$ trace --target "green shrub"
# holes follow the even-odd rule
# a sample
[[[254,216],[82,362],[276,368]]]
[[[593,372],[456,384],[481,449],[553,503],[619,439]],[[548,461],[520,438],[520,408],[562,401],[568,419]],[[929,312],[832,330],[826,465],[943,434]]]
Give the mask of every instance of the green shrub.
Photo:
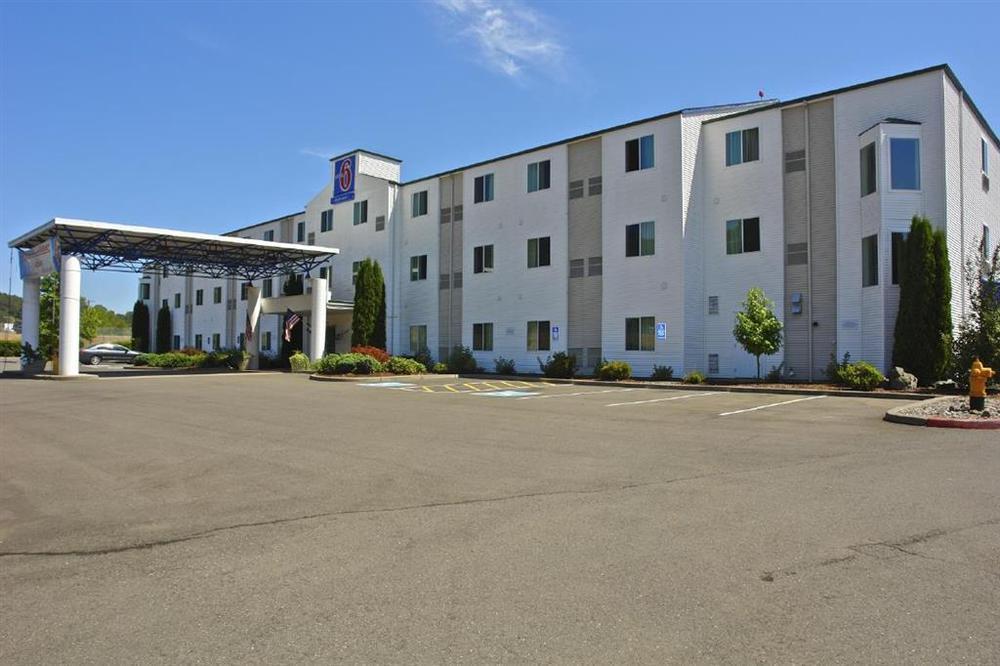
[[[353,374],[368,375],[383,372],[384,368],[380,362],[366,354],[354,353],[346,354],[330,354],[320,359],[313,367],[317,373],[327,375]]]
[[[168,368],[176,368],[201,367],[206,358],[205,354],[196,355],[177,352],[168,352],[160,354],[141,354],[135,365],[147,365],[151,367]],[[143,359],[144,363],[138,363],[139,359]]]
[[[472,352],[468,347],[462,346],[455,346],[447,360],[447,366],[449,371],[453,373],[473,373],[478,371],[478,367]]]
[[[693,370],[686,374],[683,378],[683,382],[689,384],[701,384],[705,383],[706,379],[704,374],[697,370]]]
[[[137,356],[133,361],[133,366],[149,366],[149,358],[150,354],[144,353]]]
[[[599,379],[607,381],[615,381],[629,379],[631,376],[631,368],[630,364],[624,361],[612,360],[614,361],[604,361],[597,367],[596,372]]]
[[[438,362],[433,365],[432,372],[436,374],[444,374],[448,373],[448,367],[445,363]]]
[[[20,342],[12,340],[2,340],[0,343],[0,357],[17,357],[21,355],[22,348]]]
[[[327,375],[331,375],[335,374],[335,369],[341,355],[339,354],[327,354],[318,360],[314,365],[314,371],[319,374]]]
[[[850,362],[850,353],[845,353],[842,361],[838,364],[832,353],[826,369],[827,376],[830,380],[856,390],[871,390],[883,384],[886,380],[885,376],[871,364],[864,361],[854,363]]]
[[[407,358],[398,356],[394,356],[389,358],[388,362],[383,366],[386,371],[393,374],[404,375],[424,374],[426,371],[426,367],[417,361]]]
[[[370,356],[383,364],[387,363],[391,356],[383,349],[371,346],[355,346],[351,348],[351,352],[363,354]]]
[[[413,355],[413,359],[423,365],[428,369],[432,369],[435,364],[434,360],[428,349],[424,348]]]
[[[502,375],[515,375],[516,371],[515,360],[502,357],[497,357],[494,361],[495,369],[496,373]]]
[[[654,365],[651,376],[651,380],[660,381],[669,380],[673,378],[674,371],[672,366],[668,366]]]
[[[574,377],[577,369],[576,357],[563,352],[558,352],[548,357],[544,363],[539,357],[538,362],[543,375],[547,377],[558,378],[570,378]]]
[[[298,373],[309,372],[310,368],[310,360],[307,355],[300,351],[295,351],[289,358],[290,367],[292,372]]]
[[[258,354],[258,369],[276,369],[281,367],[281,362],[275,354],[263,351]]]

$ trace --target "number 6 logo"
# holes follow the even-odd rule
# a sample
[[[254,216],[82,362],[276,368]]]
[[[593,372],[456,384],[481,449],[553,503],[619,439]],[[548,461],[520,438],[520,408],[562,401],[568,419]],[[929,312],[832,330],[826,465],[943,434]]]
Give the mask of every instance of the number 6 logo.
[[[348,191],[351,187],[353,176],[351,163],[351,159],[345,159],[341,161],[339,177],[340,191]]]

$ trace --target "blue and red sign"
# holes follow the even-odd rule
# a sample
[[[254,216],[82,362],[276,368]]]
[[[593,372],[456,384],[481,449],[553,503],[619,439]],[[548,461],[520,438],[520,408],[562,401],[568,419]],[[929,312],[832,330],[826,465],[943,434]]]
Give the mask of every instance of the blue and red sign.
[[[331,199],[331,204],[336,204],[354,199],[355,191],[356,167],[356,156],[352,155],[335,161],[334,176],[334,184],[333,195]]]

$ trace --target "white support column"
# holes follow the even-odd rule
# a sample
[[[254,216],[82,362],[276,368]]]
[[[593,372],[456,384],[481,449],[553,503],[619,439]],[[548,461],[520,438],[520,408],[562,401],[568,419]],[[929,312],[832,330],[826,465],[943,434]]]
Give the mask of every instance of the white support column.
[[[259,332],[259,322],[261,310],[261,290],[249,284],[247,288],[246,310],[250,325],[252,340],[245,340],[246,349],[250,354],[249,369],[259,369],[259,351],[260,347]],[[246,328],[246,321],[242,323]]]
[[[40,310],[40,277],[35,277],[23,278],[22,287],[22,311],[21,315],[22,325],[22,342],[30,344],[33,350],[37,350],[39,340]]]
[[[323,278],[311,278],[311,323],[310,358],[313,362],[319,360],[324,354],[326,332],[327,280]]]
[[[59,376],[79,376],[79,366],[80,306],[81,273],[79,260],[75,256],[67,255],[62,258],[60,290],[59,345]]]

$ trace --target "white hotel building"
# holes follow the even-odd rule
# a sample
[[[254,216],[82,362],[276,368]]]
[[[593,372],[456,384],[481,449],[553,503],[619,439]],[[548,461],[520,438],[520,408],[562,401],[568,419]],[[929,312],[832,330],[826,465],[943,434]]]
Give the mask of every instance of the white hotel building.
[[[329,279],[327,352],[349,350],[353,269],[366,256],[379,261],[386,277],[388,345],[393,354],[411,354],[426,346],[437,359],[457,344],[471,347],[480,365],[491,371],[495,357],[513,358],[520,371],[537,372],[537,360],[557,351],[574,352],[585,372],[600,358],[628,360],[636,376],[648,375],[654,365],[671,365],[677,375],[695,369],[717,376],[753,376],[756,363],[732,339],[734,315],[750,286],[763,287],[785,327],[783,350],[762,362],[798,379],[820,379],[831,354],[868,360],[884,370],[891,362],[897,295],[893,247],[918,213],[947,231],[953,282],[953,315],[956,325],[969,308],[965,258],[1000,240],[1000,183],[990,188],[991,170],[1000,166],[1000,142],[949,67],[943,65],[793,100],[686,109],[582,135],[403,183],[400,160],[358,149],[355,200],[331,205],[333,179],[299,212],[230,232],[232,236],[338,247],[341,251],[323,272]],[[154,318],[162,302],[173,309],[174,346],[228,347],[241,343],[245,308],[237,281],[146,274],[139,289]],[[263,316],[254,346],[273,353],[279,349],[280,315]],[[259,283],[264,297],[280,297],[284,276]]]

